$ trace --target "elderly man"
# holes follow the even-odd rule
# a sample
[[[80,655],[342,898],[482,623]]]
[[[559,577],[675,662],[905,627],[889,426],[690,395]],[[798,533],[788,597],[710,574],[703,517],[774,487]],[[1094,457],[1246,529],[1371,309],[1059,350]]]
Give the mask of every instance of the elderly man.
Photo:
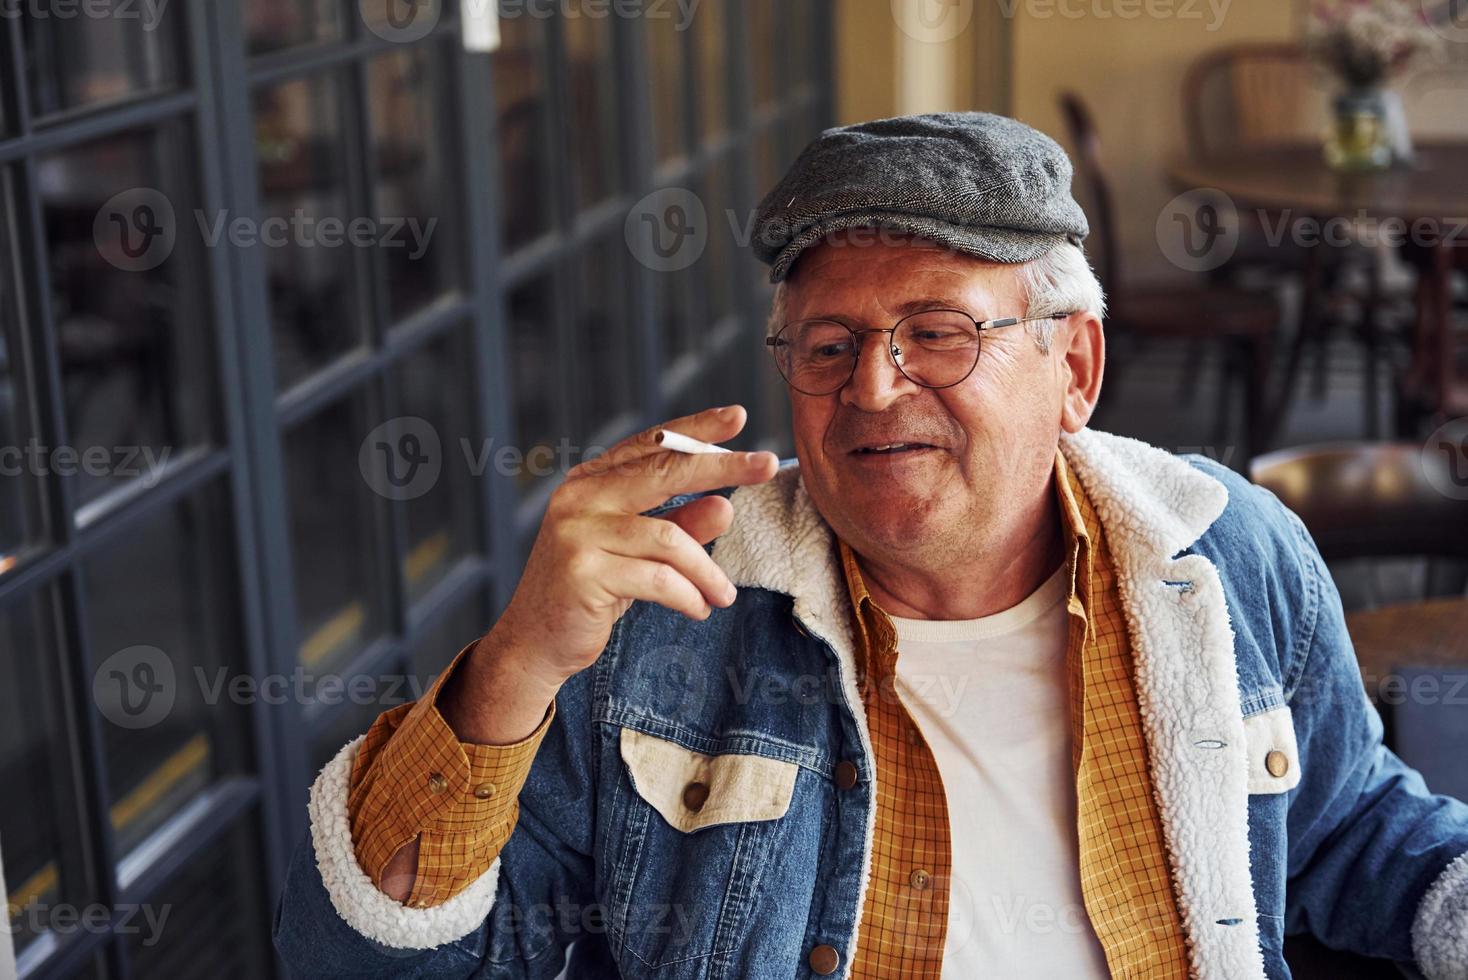
[[[652,429],[575,468],[552,498],[521,581],[499,622],[458,657],[419,702],[390,710],[324,768],[310,791],[310,839],[297,851],[277,919],[277,947],[297,976],[673,978],[1284,977],[1283,934],[1309,931],[1331,946],[1416,963],[1431,980],[1468,977],[1468,806],[1436,795],[1381,743],[1381,723],[1363,694],[1335,587],[1301,523],[1273,498],[1219,466],[1087,429],[1104,372],[1103,296],[1080,248],[1087,222],[1070,194],[1071,164],[1053,140],[1009,118],[967,112],[886,120],[826,131],[806,149],[758,212],[755,246],[778,284],[767,344],[789,388],[798,467],[764,453],[682,455],[663,449]],[[735,405],[669,422],[669,429],[712,443],[735,436],[745,416]]]

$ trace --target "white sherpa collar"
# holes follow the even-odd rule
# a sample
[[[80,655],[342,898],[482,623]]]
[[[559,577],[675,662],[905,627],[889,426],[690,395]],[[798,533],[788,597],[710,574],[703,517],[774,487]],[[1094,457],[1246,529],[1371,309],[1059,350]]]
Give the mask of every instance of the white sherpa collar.
[[[1228,491],[1221,483],[1166,452],[1137,441],[1089,430],[1062,439],[1061,449],[1100,517],[1113,558],[1136,657],[1138,692],[1154,782],[1195,974],[1200,980],[1264,978],[1250,870],[1248,844],[1248,760],[1229,619],[1216,568],[1202,556],[1172,557],[1198,539],[1226,508]],[[854,636],[834,537],[804,489],[797,466],[789,466],[767,484],[737,489],[731,498],[736,516],[729,531],[715,542],[713,556],[737,586],[759,587],[791,595],[795,614],[809,631],[829,643],[837,655],[841,683],[868,759],[872,748],[855,681]],[[861,879],[865,889],[875,810],[870,810]]]

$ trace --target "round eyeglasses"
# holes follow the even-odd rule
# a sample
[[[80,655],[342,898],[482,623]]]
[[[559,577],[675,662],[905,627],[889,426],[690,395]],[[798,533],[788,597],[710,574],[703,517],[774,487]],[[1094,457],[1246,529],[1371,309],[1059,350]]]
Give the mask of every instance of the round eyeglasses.
[[[888,349],[898,370],[910,381],[927,388],[946,388],[960,383],[971,374],[978,361],[983,332],[1030,321],[1063,319],[1071,315],[1070,311],[1031,317],[1009,317],[980,322],[961,310],[933,309],[908,315],[889,328],[854,329],[838,321],[822,319],[791,321],[765,340],[781,375],[793,389],[809,395],[828,395],[841,389],[853,377],[860,353],[862,335],[870,333],[890,333]]]

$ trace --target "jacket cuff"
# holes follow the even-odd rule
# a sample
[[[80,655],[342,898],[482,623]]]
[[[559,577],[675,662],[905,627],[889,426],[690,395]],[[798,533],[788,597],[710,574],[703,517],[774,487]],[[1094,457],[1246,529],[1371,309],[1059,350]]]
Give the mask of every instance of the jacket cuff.
[[[347,802],[349,781],[356,752],[362,737],[347,743],[312,783],[308,807],[312,840],[318,871],[337,914],[357,932],[388,947],[402,949],[428,949],[459,939],[480,926],[488,915],[496,895],[500,864],[498,858],[461,892],[441,905],[422,909],[406,907],[379,890],[358,862],[352,840]]]
[[[406,844],[418,837],[421,848],[407,903],[416,908],[440,905],[486,871],[513,830],[517,814],[517,798],[556,710],[552,701],[536,730],[515,743],[490,745],[461,743],[437,708],[436,701],[443,684],[474,645],[469,644],[416,704],[392,709],[376,721],[357,753],[348,792],[348,815],[357,858],[380,889],[389,860]]]
[[[1430,980],[1463,980],[1468,977],[1468,853],[1464,853],[1448,865],[1426,892],[1415,915],[1412,932],[1414,954],[1420,968]]]

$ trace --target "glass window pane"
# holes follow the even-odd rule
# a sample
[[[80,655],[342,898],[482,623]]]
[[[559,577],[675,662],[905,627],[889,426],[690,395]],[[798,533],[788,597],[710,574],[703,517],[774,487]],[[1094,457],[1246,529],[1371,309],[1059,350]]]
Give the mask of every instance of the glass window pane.
[[[550,215],[546,179],[550,164],[545,155],[549,114],[543,62],[546,42],[546,20],[524,14],[524,5],[509,4],[508,11],[520,10],[519,15],[502,14],[500,48],[491,55],[496,107],[502,190],[500,199],[501,235],[506,248],[512,250],[548,230]]]
[[[125,854],[218,776],[249,770],[248,727],[242,708],[230,700],[227,678],[242,664],[231,518],[224,486],[218,485],[147,521],[85,563],[88,632],[96,666],[91,680],[93,697],[102,719],[111,817],[120,855]]]
[[[430,686],[436,677],[464,647],[486,633],[493,624],[487,619],[482,596],[476,595],[459,605],[455,610],[440,618],[437,624],[426,632],[414,646],[411,657],[415,697]]]
[[[479,550],[475,470],[483,465],[482,478],[489,478],[494,458],[486,446],[475,440],[473,419],[474,397],[471,349],[460,328],[407,357],[395,370],[403,415],[427,422],[438,438],[441,473],[421,493],[403,501],[407,546],[404,561],[404,576],[410,601],[423,597],[461,559]]]
[[[785,88],[793,89],[813,79],[817,63],[816,52],[817,41],[814,20],[818,10],[817,5],[810,0],[785,0],[782,4],[787,18],[784,41],[786,54],[782,60],[784,68],[782,82]]]
[[[778,41],[776,27],[776,4],[788,4],[791,0],[748,0],[745,8],[748,12],[748,49],[750,53],[750,79],[754,106],[758,108],[775,101],[779,90],[777,85],[775,52]]]
[[[516,428],[516,447],[528,458],[533,454],[539,458],[554,452],[557,441],[562,436],[557,393],[564,390],[553,309],[554,283],[548,275],[522,285],[510,294],[508,302],[511,365],[508,374],[513,388]],[[527,466],[519,466],[515,474],[521,489],[527,492],[536,484],[537,473]]]
[[[0,847],[3,851],[8,918],[16,950],[24,963],[28,949],[43,954],[53,935],[46,933],[50,910],[63,903],[77,908],[88,904],[91,892],[82,860],[78,804],[73,789],[71,753],[62,714],[65,701],[58,670],[62,655],[54,630],[55,617],[49,588],[0,610],[0,748],[10,804],[0,807]]]
[[[56,343],[63,377],[65,411],[70,444],[51,457],[51,471],[75,481],[84,504],[116,484],[158,477],[158,470],[185,447],[209,442],[216,405],[207,274],[194,218],[197,199],[192,178],[192,133],[177,121],[158,129],[133,131],[78,146],[38,160],[38,179],[46,237]]]
[[[679,156],[687,150],[687,128],[685,124],[684,99],[688,86],[683,57],[684,34],[676,20],[668,16],[653,16],[650,11],[642,18],[648,29],[647,44],[656,160],[660,162]]]
[[[726,154],[710,165],[702,184],[702,194],[709,224],[707,244],[695,265],[695,275],[701,275],[701,287],[706,304],[702,334],[706,339],[723,319],[735,312],[734,282],[738,271],[733,260],[744,251],[737,248],[734,229],[743,227],[744,223],[736,214],[731,225],[732,193],[732,178]]]
[[[349,219],[340,120],[343,114],[337,77],[321,76],[290,82],[260,91],[254,99],[255,135],[259,167],[260,246],[267,273],[278,388],[285,389],[362,343],[361,319],[357,307],[352,247],[340,244],[328,246],[316,241],[323,219],[344,223]]]
[[[420,40],[432,32],[444,15],[444,0],[350,0],[355,15],[366,30],[382,39],[396,43],[407,44]],[[485,4],[494,0],[466,0],[466,3]]]
[[[769,125],[755,135],[752,147],[756,202],[772,190],[783,174],[786,166],[779,144],[777,126]]]
[[[724,0],[702,0],[693,14],[691,28],[694,32],[694,39],[698,68],[700,132],[704,140],[710,140],[726,131],[729,122],[728,63],[727,56],[728,32],[725,28],[728,8]]]
[[[693,336],[695,328],[691,311],[693,300],[690,294],[689,276],[684,272],[656,270],[652,273],[658,290],[658,311],[663,349],[662,354],[665,368],[694,348]]]
[[[416,698],[422,689],[415,690],[408,676],[395,672],[382,675],[354,674],[342,675],[331,691],[321,687],[317,693],[318,701],[332,705],[330,719],[311,741],[310,754],[311,772],[317,772],[336,756],[346,743],[365,733],[381,713],[397,705]]]
[[[341,0],[245,0],[243,8],[247,53],[255,55],[299,45],[335,40],[341,37]]]
[[[742,365],[746,362],[736,355],[715,361],[705,370],[674,399],[669,414],[675,416],[691,414],[721,405],[739,403],[750,407],[750,391],[743,381]],[[755,433],[747,427],[738,437],[724,444],[733,449],[754,449]]]
[[[264,866],[251,814],[198,854],[148,902],[156,909],[152,928],[146,916],[138,915],[137,929],[125,938],[134,977],[176,980],[252,980],[273,975],[273,962],[269,942],[271,900],[265,895],[262,879]]]
[[[579,259],[580,303],[575,329],[579,378],[575,389],[580,395],[579,439],[589,440],[619,415],[635,407],[636,349],[626,313],[627,303],[624,291],[628,281],[625,259],[628,254],[620,234],[615,238],[594,242],[583,251]]]
[[[143,3],[133,0],[94,0],[70,5],[70,15],[63,15],[61,4],[4,4],[6,20],[21,12],[22,41],[33,116],[38,120],[83,107],[92,108],[179,86],[183,73],[180,45],[183,34],[183,3]]]
[[[361,394],[336,403],[290,431],[285,438],[285,463],[300,662],[307,676],[318,676],[338,668],[382,630],[382,616],[375,569],[386,544],[379,541],[373,491],[361,464],[360,448],[376,436]]]
[[[612,17],[578,15],[565,18],[566,64],[570,105],[568,136],[577,206],[583,208],[595,204],[622,187],[622,176],[620,163],[622,127],[618,123],[615,95],[617,91],[612,45]]]
[[[8,225],[0,222],[0,446],[21,448],[27,446],[34,427],[28,418],[27,372],[22,361],[21,325],[19,317],[20,301],[12,274],[20,261],[8,236]],[[44,517],[38,476],[22,457],[4,460],[3,474],[0,478],[0,575],[14,566],[21,552],[44,536]],[[6,213],[16,200],[8,179],[10,171],[0,170],[0,213]]]
[[[451,62],[441,46],[419,46],[375,58],[369,65],[369,98],[376,177],[374,204],[380,227],[380,255],[386,286],[390,321],[396,322],[458,287],[462,283],[455,217],[463,209],[458,193],[460,184],[450,150],[451,120],[444,117],[452,103],[445,72]]]

